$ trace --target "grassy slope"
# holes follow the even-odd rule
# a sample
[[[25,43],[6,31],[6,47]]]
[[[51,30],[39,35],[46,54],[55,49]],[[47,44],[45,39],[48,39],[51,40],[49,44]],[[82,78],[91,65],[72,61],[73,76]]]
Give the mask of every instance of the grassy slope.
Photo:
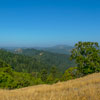
[[[100,100],[100,73],[94,73],[96,74],[89,75],[85,77],[73,80],[67,81],[68,82],[63,82],[52,85],[42,85],[29,87],[21,89],[13,90],[0,90],[0,100]]]

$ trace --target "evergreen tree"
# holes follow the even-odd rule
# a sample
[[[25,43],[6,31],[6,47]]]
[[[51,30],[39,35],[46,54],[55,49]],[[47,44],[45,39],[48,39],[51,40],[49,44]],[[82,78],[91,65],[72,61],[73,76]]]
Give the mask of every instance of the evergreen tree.
[[[47,78],[47,70],[45,69],[44,68],[41,72],[41,80],[44,82],[46,82]]]

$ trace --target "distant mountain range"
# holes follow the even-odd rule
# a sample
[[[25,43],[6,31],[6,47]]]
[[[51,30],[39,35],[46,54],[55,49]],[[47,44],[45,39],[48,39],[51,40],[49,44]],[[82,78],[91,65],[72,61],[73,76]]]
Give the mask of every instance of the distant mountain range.
[[[58,46],[48,47],[43,47],[45,48],[39,47],[35,47],[35,49],[40,50],[42,50],[54,53],[65,54],[70,54],[70,51],[74,48],[72,46],[64,45],[56,45]]]

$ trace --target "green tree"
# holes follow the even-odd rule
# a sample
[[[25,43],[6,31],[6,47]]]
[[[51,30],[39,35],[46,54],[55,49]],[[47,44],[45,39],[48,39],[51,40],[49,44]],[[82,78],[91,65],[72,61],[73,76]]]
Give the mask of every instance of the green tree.
[[[46,82],[47,78],[47,70],[45,69],[44,68],[41,72],[41,80],[44,82]]]
[[[52,74],[49,74],[47,78],[47,83],[50,84],[54,83],[54,78]]]
[[[98,72],[100,71],[100,55],[99,44],[96,42],[77,42],[79,43],[75,44],[75,48],[71,51],[71,59],[75,59],[76,63],[78,67],[78,70],[84,75],[91,73]]]
[[[59,72],[56,66],[53,66],[53,68],[52,66],[49,74],[47,78],[47,83],[51,83],[50,84],[58,82],[60,79],[62,74]]]
[[[3,67],[11,67],[9,65],[4,62],[4,61],[0,59],[0,68]]]
[[[57,67],[53,66],[50,71],[50,72],[54,78],[56,78],[58,73],[58,71]]]
[[[70,80],[75,78],[80,77],[80,73],[78,69],[76,68],[78,67],[69,67],[71,68],[67,69],[62,77],[61,81],[65,81]]]

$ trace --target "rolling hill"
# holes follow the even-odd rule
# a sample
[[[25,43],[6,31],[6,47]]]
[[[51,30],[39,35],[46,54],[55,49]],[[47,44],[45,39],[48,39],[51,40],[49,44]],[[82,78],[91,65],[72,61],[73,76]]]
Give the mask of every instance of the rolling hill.
[[[0,59],[1,59],[13,67],[14,70],[15,68],[15,71],[24,72],[34,72],[34,71],[38,72],[42,69],[45,68],[49,71],[51,67],[55,66],[62,72],[64,72],[67,68],[75,66],[74,62],[69,60],[70,56],[71,55],[60,54],[47,52],[45,51],[33,49],[17,49],[9,52],[5,50],[2,50],[1,48],[0,53]]]
[[[18,54],[31,57],[36,59],[36,60],[41,62],[45,64],[49,67],[55,66],[61,71],[65,71],[67,68],[75,66],[75,65],[74,61],[70,61],[70,55],[68,54],[64,54],[54,53],[42,50],[37,50],[32,48],[24,49],[18,48],[20,49],[17,49],[13,52],[16,54]]]
[[[65,82],[60,82],[56,84],[50,85],[41,85],[28,87],[20,89],[12,90],[2,90],[1,88],[0,93],[0,100],[100,100],[100,73],[95,73],[84,77],[72,80]]]

